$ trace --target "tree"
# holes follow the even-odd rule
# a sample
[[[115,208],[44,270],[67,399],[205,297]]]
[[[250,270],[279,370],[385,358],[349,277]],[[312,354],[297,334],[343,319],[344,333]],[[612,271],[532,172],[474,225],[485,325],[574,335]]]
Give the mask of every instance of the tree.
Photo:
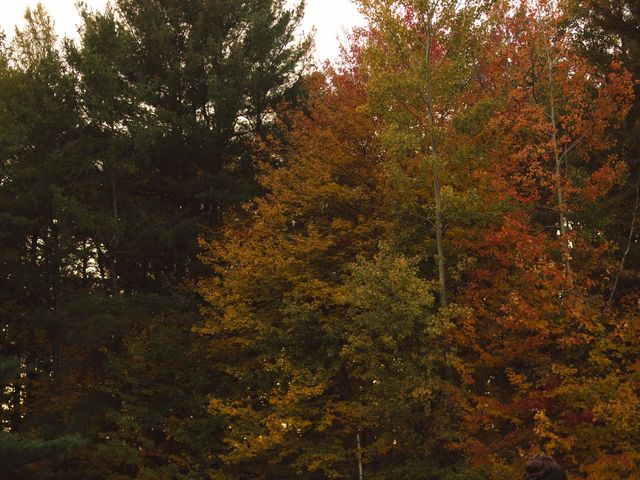
[[[634,79],[640,78],[640,65],[637,60],[640,47],[640,13],[635,2],[621,1],[568,1],[568,6],[571,10],[573,22],[571,22],[576,48],[585,54],[603,72],[611,72],[612,60],[617,59],[633,74]],[[619,192],[620,199],[615,203],[623,208],[610,210],[608,216],[613,227],[609,229],[612,240],[618,245],[619,251],[617,258],[613,258],[609,268],[612,276],[609,304],[633,291],[638,268],[638,252],[634,247],[636,237],[638,194],[640,183],[640,147],[637,142],[640,113],[639,88],[636,82],[635,89],[635,101],[622,129],[618,133],[616,152],[629,166],[629,175],[626,183]]]
[[[84,441],[79,435],[69,435],[49,440],[36,439],[23,436],[11,431],[11,422],[3,421],[2,431],[0,433],[0,458],[3,462],[4,470],[3,474],[8,480],[24,478],[25,468],[29,468],[29,464],[35,464],[39,461],[82,446]],[[19,358],[2,355],[0,359],[0,382],[3,386],[4,397],[2,406],[8,406],[12,411],[20,407],[5,402],[12,402],[12,389],[16,389],[20,381],[21,366]]]
[[[216,228],[222,213],[257,193],[252,162],[253,140],[271,131],[280,103],[296,99],[297,84],[309,44],[307,40],[297,42],[293,34],[302,14],[302,5],[289,11],[281,0],[218,1],[210,0],[169,1],[123,0],[102,14],[85,10],[82,45],[68,45],[69,58],[80,79],[82,105],[86,113],[88,142],[101,175],[101,198],[97,199],[108,225],[97,240],[102,247],[98,260],[109,275],[115,292],[159,291],[170,288],[196,268],[197,238],[203,227]]]
[[[476,59],[472,39],[481,32],[473,23],[479,12],[471,3],[460,10],[456,2],[402,1],[361,1],[361,8],[370,21],[364,60],[368,76],[367,89],[371,114],[380,119],[380,123],[385,132],[386,146],[399,160],[394,173],[410,177],[405,185],[415,185],[416,216],[425,218],[432,226],[435,245],[440,307],[447,307],[447,280],[445,244],[446,200],[443,195],[451,189],[445,183],[455,183],[453,144],[455,133],[453,118],[468,107],[464,93],[474,81],[474,63]],[[425,203],[425,194],[432,197],[432,207]]]
[[[80,379],[70,374],[74,348],[78,348],[67,335],[75,328],[75,317],[67,310],[70,291],[87,293],[82,279],[86,247],[80,232],[96,219],[84,203],[87,185],[86,176],[92,165],[77,150],[79,114],[75,100],[75,85],[56,49],[52,23],[41,6],[26,13],[27,27],[17,32],[12,44],[8,46],[0,77],[2,85],[2,163],[0,167],[3,227],[1,268],[3,328],[2,348],[21,361],[21,379],[14,384],[8,429],[44,437],[55,437],[75,428],[73,424],[63,425],[51,420],[49,429],[43,427],[48,424],[52,398],[64,397]],[[77,398],[69,397],[64,407],[70,411],[78,407]]]
[[[184,292],[182,283],[197,274],[197,235],[215,233],[221,213],[255,193],[253,162],[257,137],[278,133],[275,122],[288,113],[284,103],[297,101],[308,41],[297,41],[293,35],[303,7],[287,9],[282,1],[255,0],[244,2],[191,1],[187,2],[123,1],[101,13],[84,10],[80,44],[67,41],[61,50],[48,15],[41,6],[27,14],[27,25],[1,53],[0,135],[0,219],[2,223],[0,269],[3,352],[20,357],[22,375],[11,392],[10,410],[2,414],[21,438],[56,440],[69,431],[79,431],[87,441],[85,448],[45,457],[25,474],[34,479],[57,478],[62,470],[68,478],[202,478],[217,461],[218,422],[206,412],[206,396],[213,383],[201,340],[190,331],[197,322],[198,299]]]
[[[223,236],[217,242],[205,244],[205,262],[214,268],[214,276],[201,282],[198,289],[210,306],[203,310],[208,322],[201,332],[211,337],[219,368],[228,379],[211,400],[211,411],[226,420],[228,452],[223,457],[229,466],[226,470],[236,478],[243,476],[293,478],[302,474],[309,478],[345,478],[357,472],[357,438],[367,464],[369,452],[375,458],[374,438],[387,445],[372,409],[376,406],[360,397],[355,362],[359,354],[356,324],[351,322],[348,280],[352,275],[351,265],[358,254],[368,257],[376,250],[375,237],[383,226],[378,216],[380,163],[369,119],[356,111],[363,98],[362,83],[356,70],[330,74],[328,83],[321,77],[315,77],[309,118],[300,115],[284,149],[270,163],[286,162],[282,167],[268,167],[260,180],[268,194],[245,207],[246,216],[230,218]]]
[[[614,154],[615,134],[629,109],[633,95],[631,76],[616,63],[610,72],[599,72],[574,50],[562,27],[562,13],[543,3],[533,8],[523,6],[514,11],[499,5],[481,73],[493,106],[482,138],[492,159],[491,171],[486,173],[495,191],[485,202],[494,202],[504,210],[499,220],[470,244],[477,265],[465,275],[466,304],[474,314],[467,321],[471,337],[461,339],[463,386],[459,389],[467,455],[473,464],[482,465],[489,478],[508,478],[516,473],[521,456],[540,449],[561,456],[566,465],[592,473],[593,478],[623,476],[632,470],[616,462],[627,455],[633,456],[626,437],[612,434],[618,427],[594,413],[610,402],[603,393],[603,385],[633,374],[628,370],[626,353],[619,357],[604,345],[617,344],[618,325],[627,314],[607,312],[606,303],[609,291],[602,266],[609,253],[606,232],[610,229],[603,211],[615,197],[617,187],[624,179],[629,168]],[[636,339],[632,333],[620,348],[629,354]],[[606,454],[605,443],[617,454]]]

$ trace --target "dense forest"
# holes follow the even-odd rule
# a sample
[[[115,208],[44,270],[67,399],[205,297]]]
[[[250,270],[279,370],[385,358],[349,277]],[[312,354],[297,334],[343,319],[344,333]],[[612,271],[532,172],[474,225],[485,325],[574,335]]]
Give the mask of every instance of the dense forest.
[[[26,12],[26,26],[0,38],[0,449],[1,479],[226,480],[507,480],[522,478],[525,458],[538,452],[553,455],[574,480],[639,480],[640,476],[640,4],[634,0],[356,0],[368,24],[353,31],[336,64],[312,66],[313,40],[297,33],[305,8],[283,0],[117,0],[103,12],[79,5],[83,21],[77,39],[58,38],[49,14],[40,6]]]

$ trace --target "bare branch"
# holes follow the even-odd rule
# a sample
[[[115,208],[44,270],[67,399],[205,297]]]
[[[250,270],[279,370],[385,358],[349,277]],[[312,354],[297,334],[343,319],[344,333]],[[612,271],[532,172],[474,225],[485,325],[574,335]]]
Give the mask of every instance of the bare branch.
[[[627,240],[626,248],[621,258],[610,295],[606,305],[610,306],[613,300],[619,281],[621,274],[623,271],[625,262],[630,250],[633,239],[634,230],[639,227],[636,224],[640,200],[640,167],[638,173],[638,179],[636,185],[636,196],[634,210]]]

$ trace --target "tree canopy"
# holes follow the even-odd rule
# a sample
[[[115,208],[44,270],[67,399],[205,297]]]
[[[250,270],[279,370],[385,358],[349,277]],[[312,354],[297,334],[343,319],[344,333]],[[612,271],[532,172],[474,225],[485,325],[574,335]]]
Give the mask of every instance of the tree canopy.
[[[281,479],[506,480],[523,476],[526,457],[551,454],[573,479],[631,480],[640,472],[640,253],[638,242],[640,219],[640,35],[638,7],[629,0],[493,1],[357,0],[367,25],[352,31],[339,59],[318,69],[309,63],[312,40],[297,33],[305,7],[281,0],[117,0],[99,12],[79,4],[82,21],[77,40],[57,38],[51,17],[40,5],[26,12],[26,26],[0,43],[0,410],[0,456],[7,479],[256,480]]]

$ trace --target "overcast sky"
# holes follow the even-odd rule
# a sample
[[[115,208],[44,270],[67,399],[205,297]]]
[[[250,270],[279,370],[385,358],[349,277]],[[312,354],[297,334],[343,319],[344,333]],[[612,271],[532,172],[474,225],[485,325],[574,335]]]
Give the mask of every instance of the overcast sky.
[[[327,59],[335,59],[339,51],[339,42],[344,39],[344,31],[358,25],[362,25],[363,21],[354,4],[349,0],[307,0],[306,13],[302,28],[307,33],[314,27],[316,28],[316,58],[320,61]],[[60,35],[74,36],[76,32],[79,21],[75,6],[76,0],[40,0],[55,20],[56,28]],[[10,36],[14,30],[15,25],[22,23],[24,11],[27,7],[36,5],[39,0],[0,0],[0,28]],[[85,0],[87,4],[93,8],[103,9],[108,0]]]

